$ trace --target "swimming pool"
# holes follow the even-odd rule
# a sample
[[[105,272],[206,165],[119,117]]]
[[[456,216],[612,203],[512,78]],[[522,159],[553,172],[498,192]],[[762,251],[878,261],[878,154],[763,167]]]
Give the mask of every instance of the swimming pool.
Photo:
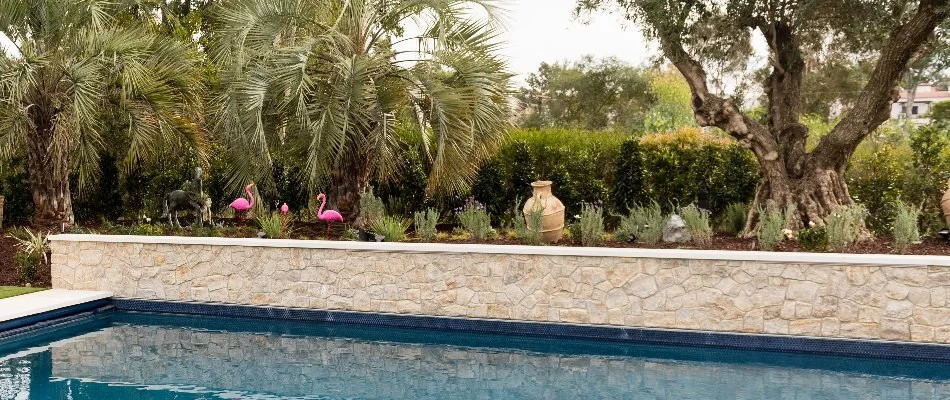
[[[618,343],[370,327],[353,325],[207,317],[190,317],[147,313],[109,312],[84,320],[76,325],[0,345],[0,399],[137,399],[447,399],[737,399],[933,399],[950,397],[950,365],[945,364]]]

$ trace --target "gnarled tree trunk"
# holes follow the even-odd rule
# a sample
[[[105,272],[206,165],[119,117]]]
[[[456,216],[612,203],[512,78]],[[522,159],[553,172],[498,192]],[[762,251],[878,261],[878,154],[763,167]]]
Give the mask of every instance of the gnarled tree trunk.
[[[836,206],[853,204],[843,174],[852,155],[862,140],[889,118],[891,105],[898,97],[898,82],[920,50],[930,39],[936,27],[948,17],[948,0],[922,0],[914,16],[893,30],[890,40],[881,50],[880,58],[867,84],[853,106],[813,151],[807,152],[805,146],[809,130],[800,122],[801,88],[805,68],[799,40],[793,26],[782,20],[771,22],[757,19],[750,28],[759,29],[766,37],[771,55],[772,72],[762,85],[768,100],[768,122],[763,124],[743,114],[729,101],[710,92],[703,66],[689,54],[677,38],[676,25],[660,25],[659,37],[664,54],[683,75],[690,87],[695,118],[700,125],[723,129],[756,155],[763,177],[763,182],[756,195],[746,230],[749,234],[757,222],[759,209],[781,209],[790,206],[794,211],[798,227],[811,223],[824,226],[826,217]]]

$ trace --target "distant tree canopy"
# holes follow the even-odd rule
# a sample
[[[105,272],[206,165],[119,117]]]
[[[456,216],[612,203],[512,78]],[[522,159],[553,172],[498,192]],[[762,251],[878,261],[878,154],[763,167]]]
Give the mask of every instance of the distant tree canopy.
[[[799,226],[809,223],[824,224],[826,216],[839,207],[853,204],[843,174],[854,151],[865,138],[890,117],[890,107],[896,99],[899,83],[913,64],[927,57],[943,39],[942,27],[950,14],[950,0],[834,0],[812,1],[790,0],[578,0],[578,11],[606,8],[619,11],[642,29],[646,38],[657,41],[663,54],[689,83],[694,114],[699,125],[723,129],[756,155],[763,177],[749,220],[748,233],[757,221],[758,210],[793,207]],[[828,49],[869,59],[869,71],[837,123],[810,152],[805,150],[810,132],[801,119],[807,109],[809,77],[814,74],[814,68],[809,68],[809,55],[826,54]],[[767,112],[761,122],[745,112],[733,94],[723,93],[716,77],[727,71],[739,73],[756,67],[761,59],[753,50],[752,41],[757,36],[767,45],[769,72],[760,80]]]
[[[529,128],[557,126],[578,128],[590,130],[620,130],[624,131],[655,130],[668,130],[685,125],[693,125],[689,88],[681,77],[669,71],[636,67],[614,58],[598,59],[588,56],[574,62],[542,63],[538,71],[527,78],[527,87],[523,87],[517,95],[522,111],[520,125]]]

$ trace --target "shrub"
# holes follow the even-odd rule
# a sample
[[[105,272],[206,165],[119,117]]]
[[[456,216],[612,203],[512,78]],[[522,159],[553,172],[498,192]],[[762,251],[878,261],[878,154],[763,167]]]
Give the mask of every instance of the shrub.
[[[439,217],[439,213],[433,208],[429,208],[424,211],[414,213],[414,222],[416,234],[421,240],[430,241],[436,237],[437,231],[437,225]]]
[[[27,229],[12,231],[8,236],[16,241],[17,252],[14,256],[14,259],[20,279],[29,285],[33,283],[35,279],[40,267],[47,265],[49,261],[48,256],[49,249],[47,238],[43,235]]]
[[[812,252],[823,252],[827,250],[828,246],[828,239],[827,230],[823,227],[810,227],[799,230],[798,239],[799,244],[804,250]]]
[[[376,220],[386,217],[386,209],[383,201],[374,195],[373,189],[371,186],[369,190],[360,197],[359,206],[359,225],[365,229],[370,228]]]
[[[653,202],[650,206],[636,206],[631,209],[628,215],[621,218],[620,228],[617,234],[618,239],[624,241],[637,240],[648,245],[654,245],[660,242],[666,222],[666,216],[657,202]]]
[[[644,199],[645,191],[644,193],[643,170],[639,142],[639,138],[632,138],[622,143],[620,147],[617,161],[612,193],[614,209],[620,211],[626,211],[635,205],[641,203]]]
[[[902,143],[902,136],[890,137],[882,129],[880,134],[874,135],[859,146],[845,175],[850,193],[855,201],[865,206],[868,210],[867,227],[875,233],[886,233],[890,232],[894,217],[893,205],[900,198],[915,200],[904,191],[905,184],[911,180],[912,151],[907,143]]]
[[[644,184],[647,189],[647,198],[661,203],[688,204],[698,199],[700,188],[706,187],[709,199],[708,210],[717,215],[730,203],[751,202],[760,179],[758,165],[752,154],[730,138],[721,134],[707,133],[697,128],[681,128],[671,132],[644,135],[640,141]]]
[[[161,236],[165,234],[164,229],[159,226],[148,223],[139,223],[134,225],[133,224],[131,231],[128,233],[132,235],[147,236]]]
[[[543,244],[543,235],[542,237],[543,224],[542,220],[544,211],[544,207],[538,207],[528,212],[530,213],[526,217],[522,214],[514,219],[515,223],[515,231],[516,235],[530,245],[539,245]]]
[[[829,246],[833,251],[840,252],[848,250],[852,244],[859,240],[862,231],[865,227],[864,218],[867,212],[863,206],[859,205],[852,205],[850,206],[839,206],[832,210],[826,219],[826,225]]]
[[[686,227],[694,241],[703,246],[709,246],[712,242],[713,231],[710,222],[710,215],[709,211],[701,209],[694,204],[692,204],[681,209],[680,214],[686,225]]]
[[[277,212],[273,212],[266,216],[262,216],[255,219],[258,225],[265,234],[267,238],[278,239],[278,238],[282,239],[290,236],[293,230],[289,217]]]
[[[471,196],[464,206],[456,210],[457,215],[462,228],[465,231],[475,240],[485,240],[491,231],[490,218],[484,205],[476,200]]]
[[[595,246],[601,243],[605,231],[604,226],[603,209],[601,203],[583,203],[581,207],[581,212],[577,226],[579,232],[580,240],[583,246]]]
[[[904,253],[911,244],[920,242],[921,238],[918,222],[921,212],[920,208],[909,205],[902,201],[898,200],[895,206],[896,213],[892,232],[895,243],[895,250],[900,253]]]
[[[733,236],[738,236],[742,234],[746,224],[750,207],[747,203],[731,203],[726,208],[722,214],[719,225],[723,231]]]
[[[408,229],[410,225],[410,221],[394,216],[385,216],[385,217],[374,219],[371,226],[372,230],[375,234],[383,236],[387,242],[399,242],[405,240],[405,233]]]
[[[765,251],[774,251],[781,242],[785,239],[789,218],[792,210],[788,208],[784,210],[777,209],[759,210],[760,222],[757,231],[757,238],[761,249]]]

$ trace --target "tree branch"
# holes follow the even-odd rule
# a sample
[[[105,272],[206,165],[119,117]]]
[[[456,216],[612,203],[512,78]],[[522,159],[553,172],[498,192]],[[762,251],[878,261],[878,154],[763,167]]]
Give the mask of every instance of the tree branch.
[[[833,168],[841,173],[846,167],[851,155],[864,138],[889,118],[891,104],[896,100],[898,83],[919,49],[927,43],[936,29],[950,14],[947,0],[921,0],[917,12],[908,22],[895,28],[891,35],[891,39],[885,46],[867,84],[855,102],[854,106],[822,141],[810,155],[808,161],[815,168]]]

